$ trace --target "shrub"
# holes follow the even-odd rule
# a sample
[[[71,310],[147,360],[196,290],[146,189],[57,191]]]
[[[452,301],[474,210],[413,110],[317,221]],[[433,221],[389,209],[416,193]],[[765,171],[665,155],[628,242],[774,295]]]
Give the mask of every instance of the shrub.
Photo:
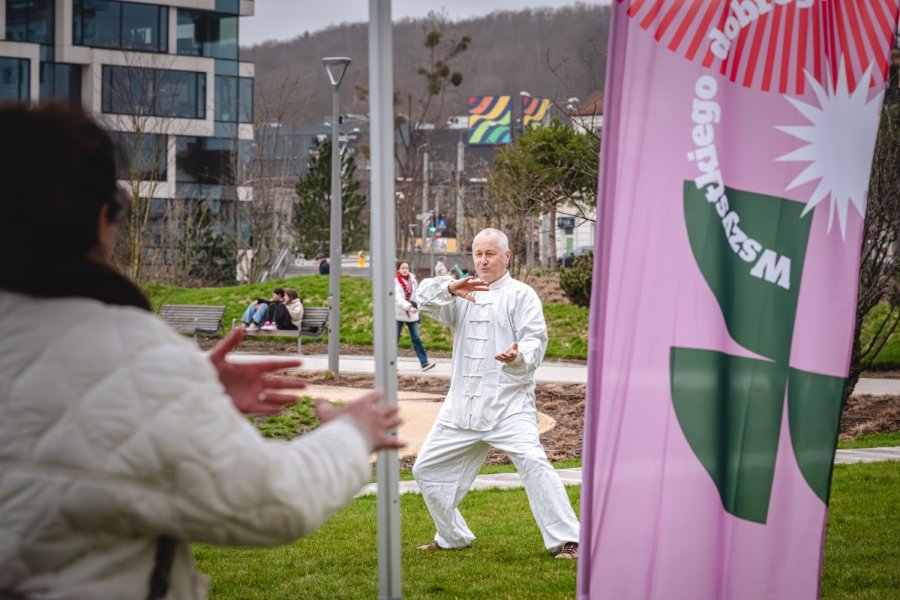
[[[565,268],[560,271],[560,286],[568,299],[577,306],[586,307],[590,306],[590,300],[592,281],[593,257],[593,253],[587,253],[582,256],[576,258],[571,268]]]

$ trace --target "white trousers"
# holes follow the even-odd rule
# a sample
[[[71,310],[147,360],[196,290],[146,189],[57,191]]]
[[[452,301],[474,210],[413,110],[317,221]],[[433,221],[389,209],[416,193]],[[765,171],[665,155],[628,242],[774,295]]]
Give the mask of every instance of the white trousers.
[[[486,432],[455,428],[436,422],[424,443],[413,468],[414,475],[437,530],[434,540],[443,548],[463,548],[471,544],[475,537],[457,508],[469,490],[491,446],[505,452],[514,464],[522,479],[532,512],[542,535],[545,547],[553,553],[568,542],[578,542],[580,527],[561,480],[549,462],[540,441],[536,412],[527,412],[510,416],[499,423],[494,429]]]

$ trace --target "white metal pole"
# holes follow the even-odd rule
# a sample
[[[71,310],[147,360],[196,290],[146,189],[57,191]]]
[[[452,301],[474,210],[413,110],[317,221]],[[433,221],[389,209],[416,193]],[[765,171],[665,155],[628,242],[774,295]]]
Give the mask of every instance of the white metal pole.
[[[397,401],[397,346],[394,301],[394,262],[396,257],[393,128],[393,86],[391,0],[369,0],[369,96],[371,151],[371,204],[372,218],[371,239],[373,279],[375,384],[384,394],[383,401],[395,405]],[[399,463],[397,450],[383,450],[378,453],[376,471],[377,485],[378,570],[380,600],[391,600],[402,598],[400,550]]]

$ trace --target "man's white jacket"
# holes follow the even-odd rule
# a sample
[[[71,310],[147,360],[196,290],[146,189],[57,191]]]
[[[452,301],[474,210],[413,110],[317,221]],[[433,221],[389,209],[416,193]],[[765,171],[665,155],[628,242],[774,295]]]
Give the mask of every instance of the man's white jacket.
[[[452,295],[447,288],[453,280],[449,276],[423,280],[417,292],[420,311],[450,327],[453,332],[453,352],[451,386],[438,416],[440,421],[457,428],[488,432],[504,418],[528,410],[535,410],[534,373],[543,360],[547,344],[547,333],[541,301],[532,287],[512,278],[508,272],[490,285],[490,291],[474,293],[475,302]],[[518,356],[510,364],[497,361],[494,357],[507,349],[514,342],[518,342]]]
[[[154,315],[135,308],[109,306],[90,299],[36,299],[0,290],[0,523],[0,587],[35,599],[145,599],[158,536],[165,534],[177,539],[168,600],[206,598],[207,578],[195,571],[187,541],[234,545],[268,545],[290,542],[316,529],[369,480],[368,445],[361,431],[348,419],[338,420],[292,442],[267,441],[234,407],[220,384],[215,369],[194,342],[175,333]]]

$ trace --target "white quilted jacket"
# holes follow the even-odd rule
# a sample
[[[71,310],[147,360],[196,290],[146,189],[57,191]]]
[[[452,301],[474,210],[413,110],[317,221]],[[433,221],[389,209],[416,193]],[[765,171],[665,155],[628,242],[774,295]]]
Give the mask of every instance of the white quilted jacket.
[[[196,573],[187,541],[235,545],[266,545],[290,542],[316,529],[370,479],[366,439],[354,423],[342,418],[290,443],[266,440],[233,408],[206,356],[188,339],[176,334],[154,315],[134,308],[108,306],[89,299],[35,299],[0,290],[0,588],[41,599],[145,599],[158,536],[165,533],[178,539],[168,600],[206,598],[207,577]]]

